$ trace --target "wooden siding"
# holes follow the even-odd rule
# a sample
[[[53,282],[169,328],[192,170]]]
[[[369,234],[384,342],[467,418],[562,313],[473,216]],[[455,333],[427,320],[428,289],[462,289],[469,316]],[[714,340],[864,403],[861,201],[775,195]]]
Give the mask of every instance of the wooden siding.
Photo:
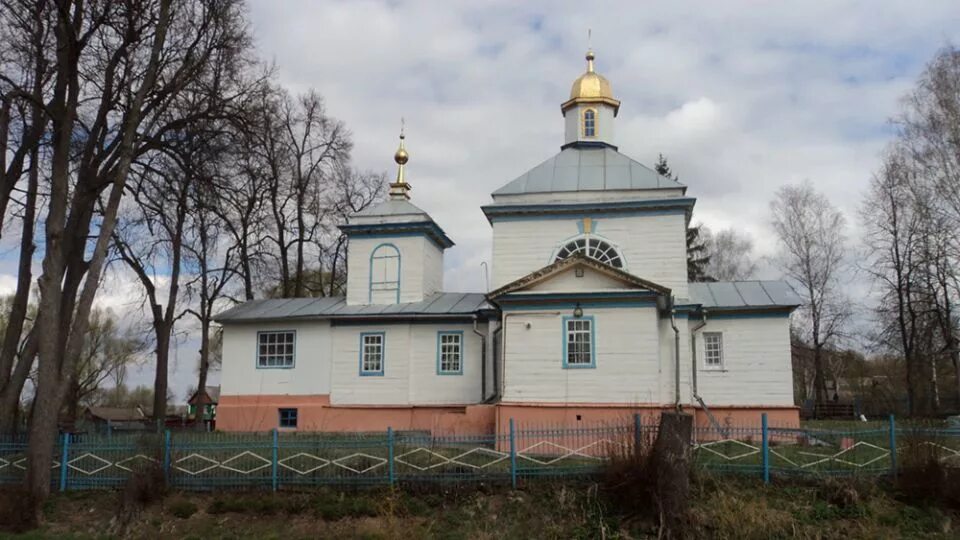
[[[332,405],[457,405],[477,403],[481,400],[481,338],[472,332],[472,324],[390,324],[386,325],[342,326],[333,328],[333,343],[335,360],[333,366],[331,401]],[[442,331],[463,331],[464,347],[463,375],[437,375],[437,332]],[[360,350],[360,333],[383,332],[385,336],[384,372],[382,376],[361,376],[359,372]]]
[[[649,403],[658,401],[660,396],[659,366],[660,350],[657,328],[657,313],[655,307],[585,309],[583,314],[593,316],[595,321],[596,368],[563,369],[562,353],[565,336],[561,318],[570,312],[511,312],[505,316],[505,334],[506,344],[503,400],[509,402]]]
[[[221,378],[221,395],[308,395],[329,394],[331,386],[331,335],[329,322],[323,321],[291,322],[255,324],[233,324],[224,326]],[[293,368],[257,368],[257,332],[269,330],[296,330],[295,361]]]
[[[632,286],[614,278],[602,274],[590,268],[583,268],[583,277],[577,277],[575,272],[576,266],[558,274],[543,282],[533,285],[523,292],[589,292],[608,291],[624,291],[632,288]]]
[[[788,317],[764,318],[708,319],[708,324],[696,334],[698,373],[698,391],[709,406],[730,405],[794,405]],[[704,370],[703,332],[723,332],[723,370]]]
[[[347,286],[347,303],[353,305],[370,303],[370,255],[377,246],[384,243],[391,243],[400,250],[400,302],[419,302],[427,295],[439,290],[442,285],[443,259],[442,252],[424,236],[400,236],[390,238],[374,238],[354,237],[350,239],[347,262],[349,268]],[[396,294],[379,293],[373,297],[374,303],[396,303]]]
[[[685,216],[681,213],[596,218],[595,234],[614,243],[624,255],[626,272],[670,288],[676,297],[683,298],[687,296]],[[493,285],[494,289],[550,264],[555,253],[567,240],[578,235],[580,218],[535,220],[497,221],[493,223]]]

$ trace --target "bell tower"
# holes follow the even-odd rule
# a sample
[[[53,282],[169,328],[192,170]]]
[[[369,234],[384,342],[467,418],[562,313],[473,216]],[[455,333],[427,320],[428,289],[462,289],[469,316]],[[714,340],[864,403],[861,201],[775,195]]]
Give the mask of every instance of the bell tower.
[[[620,101],[614,98],[611,86],[608,80],[596,72],[594,66],[595,56],[592,49],[588,49],[585,58],[587,62],[586,72],[576,79],[572,86],[569,99],[560,106],[565,120],[565,132],[564,147],[577,144],[614,146],[614,120],[619,111]]]
[[[351,305],[409,303],[422,301],[427,297],[441,290],[443,283],[443,252],[454,244],[426,212],[410,202],[411,185],[406,179],[405,167],[410,157],[405,147],[405,135],[401,127],[399,147],[393,156],[397,166],[396,180],[389,184],[389,197],[379,204],[351,215],[348,223],[339,227],[349,238],[347,253],[347,303]]]

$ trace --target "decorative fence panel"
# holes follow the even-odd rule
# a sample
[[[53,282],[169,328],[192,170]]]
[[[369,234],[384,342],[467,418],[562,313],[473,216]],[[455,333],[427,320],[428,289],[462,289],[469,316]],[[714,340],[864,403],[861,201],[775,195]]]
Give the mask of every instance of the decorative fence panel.
[[[544,477],[573,477],[598,473],[607,460],[650,449],[659,429],[656,423],[636,415],[631,422],[574,428],[554,426],[515,426],[511,420],[502,433],[478,436],[432,436],[426,433],[285,433],[132,433],[108,435],[62,435],[51,464],[51,483],[59,490],[109,489],[123,486],[132,473],[161,475],[168,485],[182,490],[255,489],[289,489],[303,486],[332,485],[366,486],[417,483],[464,482],[512,483]],[[849,429],[798,428],[766,425],[752,426],[696,427],[691,442],[697,467],[712,472],[751,475],[769,480],[771,476],[882,475],[894,473],[903,460],[936,459],[948,466],[960,466],[960,429],[895,425],[892,416],[889,422],[850,425]],[[27,440],[23,437],[0,439],[0,484],[22,483],[27,467]]]

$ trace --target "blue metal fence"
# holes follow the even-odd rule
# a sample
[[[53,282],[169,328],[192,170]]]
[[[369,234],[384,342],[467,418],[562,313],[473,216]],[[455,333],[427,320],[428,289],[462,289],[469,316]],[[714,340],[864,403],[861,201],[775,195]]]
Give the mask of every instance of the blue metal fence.
[[[516,425],[511,418],[503,433],[484,435],[438,436],[416,432],[350,433],[221,433],[166,432],[160,434],[64,435],[51,462],[53,484],[60,490],[108,489],[122,486],[133,472],[162,474],[168,485],[178,489],[201,490],[240,488],[278,489],[318,485],[386,485],[421,482],[499,482],[514,485],[533,478],[582,476],[598,473],[607,460],[651,447],[659,426],[654,418],[637,416],[622,423],[589,425],[579,427]],[[801,428],[770,425],[765,416],[759,426],[695,427],[692,442],[696,466],[711,472],[753,475],[769,483],[772,476],[807,475],[895,475],[900,458],[921,452],[948,465],[960,466],[960,430],[897,425],[893,417],[887,422],[857,425],[848,429]],[[0,484],[21,483],[27,467],[25,436],[0,439]]]

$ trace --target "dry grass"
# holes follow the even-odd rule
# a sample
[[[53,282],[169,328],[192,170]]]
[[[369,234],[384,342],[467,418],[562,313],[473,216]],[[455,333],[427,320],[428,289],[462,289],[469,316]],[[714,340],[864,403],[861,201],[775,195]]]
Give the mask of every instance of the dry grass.
[[[147,506],[125,527],[118,527],[116,493],[78,492],[55,496],[48,505],[44,527],[20,538],[276,538],[286,540],[305,538],[426,539],[633,538],[656,538],[659,531],[656,521],[642,514],[635,503],[623,510],[606,494],[602,484],[536,483],[519,492],[501,488],[420,491],[416,493],[389,489],[342,491],[323,489],[300,493],[268,492],[211,494],[177,493]],[[697,477],[692,485],[690,528],[683,535],[689,538],[956,538],[956,514],[947,508],[908,504],[896,497],[896,492],[873,483],[841,481],[776,483],[767,487],[755,479]]]

